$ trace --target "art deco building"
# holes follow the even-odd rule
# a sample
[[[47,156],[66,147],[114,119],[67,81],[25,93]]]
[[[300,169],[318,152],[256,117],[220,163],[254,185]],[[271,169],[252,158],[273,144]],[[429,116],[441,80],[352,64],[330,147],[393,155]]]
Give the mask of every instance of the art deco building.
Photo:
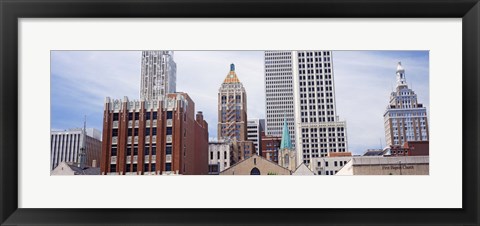
[[[141,70],[141,81],[140,98],[143,100],[160,100],[164,99],[167,93],[176,93],[176,64],[173,59],[173,51],[142,51]]]
[[[295,141],[295,128],[294,105],[293,78],[295,65],[293,60],[294,56],[292,51],[265,51],[264,55],[265,71],[265,82],[266,124],[265,128],[266,136],[281,137],[285,113],[286,113],[287,123],[292,141]],[[291,144],[295,147],[295,143]]]
[[[345,152],[347,148],[346,122],[339,120],[336,109],[332,51],[265,51],[265,58],[266,106],[267,110],[267,133],[281,134],[281,125],[285,112],[288,127],[292,132],[290,136],[295,140],[294,147],[297,154],[297,166],[304,162],[308,167],[313,158],[326,156],[331,152]]]
[[[233,140],[240,141],[244,141],[248,140],[247,135],[247,96],[243,85],[238,78],[235,72],[235,64],[230,64],[230,70],[220,87],[218,95],[218,140],[233,141]]]
[[[101,147],[102,143],[101,138],[101,132],[92,128],[83,129],[79,128],[77,129],[71,129],[63,131],[51,131],[51,159],[50,170],[55,169],[61,162],[74,163],[80,162],[80,150],[85,147],[85,162],[86,166],[91,166],[95,162],[99,162],[101,155]]]
[[[145,175],[178,174],[193,175],[208,174],[208,124],[203,118],[202,112],[198,112],[195,117],[195,105],[191,98],[185,93],[167,94],[165,100],[155,100],[129,101],[126,97],[122,100],[111,100],[107,96],[104,109],[103,130],[102,159],[100,166],[102,175],[109,174],[121,175],[130,174]]]
[[[384,114],[384,121],[386,141],[387,145],[392,146],[403,146],[406,141],[429,141],[429,132],[426,108],[417,100],[417,96],[413,90],[409,89],[406,80],[404,68],[399,61],[396,73],[397,83],[395,91],[391,93],[389,104]]]

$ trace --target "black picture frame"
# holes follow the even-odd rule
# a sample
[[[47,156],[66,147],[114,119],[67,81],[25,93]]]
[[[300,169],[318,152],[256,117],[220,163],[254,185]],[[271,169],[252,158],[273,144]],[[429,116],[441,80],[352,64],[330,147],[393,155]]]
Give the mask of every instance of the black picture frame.
[[[479,109],[480,41],[480,5],[478,0],[284,0],[232,0],[228,1],[212,0],[145,0],[141,1],[129,0],[110,1],[76,0],[0,0],[1,25],[0,98],[0,225],[180,225],[301,225],[473,225],[479,225],[479,154]],[[23,18],[119,18],[178,17],[224,18],[237,17],[260,18],[272,17],[301,18],[319,17],[352,18],[462,18],[462,58],[462,105],[463,126],[462,151],[462,196],[463,208],[459,209],[30,209],[18,208],[18,159],[17,155],[18,145],[18,19]]]

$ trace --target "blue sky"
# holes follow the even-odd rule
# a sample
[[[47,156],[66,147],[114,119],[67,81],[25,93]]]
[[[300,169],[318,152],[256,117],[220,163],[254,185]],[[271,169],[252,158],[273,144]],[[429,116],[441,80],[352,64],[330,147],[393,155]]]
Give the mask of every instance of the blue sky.
[[[395,86],[395,71],[398,60],[405,67],[407,83],[417,94],[420,102],[426,106],[429,114],[429,51],[333,51],[333,57],[337,111],[340,120],[346,120],[349,150],[359,155],[369,148],[379,148],[381,143],[385,145],[383,122],[383,114],[388,103],[390,93]],[[87,115],[87,126],[102,130],[103,105],[106,96],[119,99],[126,95],[131,99],[139,99],[141,55],[139,51],[51,51],[51,129],[62,129],[82,127],[84,115]],[[265,118],[265,103],[263,65],[263,52],[259,51],[176,51],[174,58],[177,64],[177,91],[187,92],[195,103],[196,111],[203,111],[209,126],[209,137],[216,137],[217,105],[217,96],[219,87],[229,70],[230,63],[235,63],[237,73],[247,92],[247,112],[249,118]]]

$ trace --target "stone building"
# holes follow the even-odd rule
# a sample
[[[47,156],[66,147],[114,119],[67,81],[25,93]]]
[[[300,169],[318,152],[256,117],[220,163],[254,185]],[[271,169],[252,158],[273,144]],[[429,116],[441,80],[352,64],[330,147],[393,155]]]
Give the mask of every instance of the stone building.
[[[221,172],[220,171],[220,175],[291,175],[291,171],[289,169],[282,167],[275,163],[255,154],[251,157],[243,160],[233,165],[229,168]]]

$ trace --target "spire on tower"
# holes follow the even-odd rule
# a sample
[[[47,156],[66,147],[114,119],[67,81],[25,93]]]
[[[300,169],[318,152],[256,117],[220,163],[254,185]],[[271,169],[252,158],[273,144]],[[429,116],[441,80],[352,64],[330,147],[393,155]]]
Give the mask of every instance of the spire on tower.
[[[285,114],[284,117],[284,124],[282,133],[282,137],[280,149],[291,149],[292,147],[292,145],[288,128],[286,116],[286,112]]]
[[[407,85],[405,75],[405,70],[400,61],[399,63],[398,61],[396,74],[397,80],[397,87],[400,86],[405,86]]]
[[[230,66],[230,71],[235,71],[235,65],[232,63]]]

